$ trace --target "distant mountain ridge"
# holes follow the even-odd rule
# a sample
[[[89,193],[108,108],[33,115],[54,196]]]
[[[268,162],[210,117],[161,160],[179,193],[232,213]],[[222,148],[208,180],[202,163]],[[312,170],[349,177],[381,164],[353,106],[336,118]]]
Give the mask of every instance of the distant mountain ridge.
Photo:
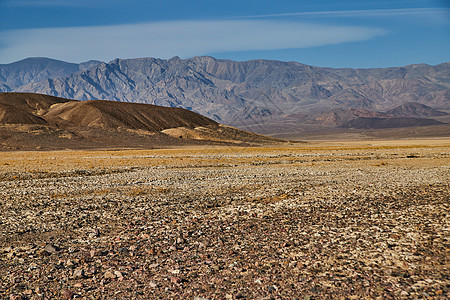
[[[7,92],[11,91],[17,88],[28,84],[50,79],[69,76],[74,73],[95,67],[102,62],[93,60],[78,64],[72,63],[46,58],[28,58],[23,60],[9,64],[0,65],[0,91]]]
[[[145,103],[171,107],[181,107],[199,113],[222,123],[243,128],[256,124],[268,127],[275,123],[280,123],[289,118],[293,128],[300,126],[305,120],[309,122],[325,112],[335,109],[363,109],[379,113],[383,113],[409,102],[425,105],[433,110],[450,110],[450,62],[433,66],[422,64],[399,67],[375,69],[336,69],[310,66],[294,62],[256,60],[239,62],[208,57],[194,57],[186,60],[175,57],[167,60],[153,58],[117,59],[107,63],[97,62],[79,65],[66,63],[47,62],[46,67],[30,71],[25,68],[15,71],[8,65],[8,76],[0,76],[0,91],[13,91],[38,93],[80,100],[105,99],[127,102]],[[406,117],[400,111],[398,117]],[[402,112],[407,113],[408,108],[403,108]],[[6,65],[0,65],[0,70],[4,69]],[[306,118],[292,118],[300,115]]]

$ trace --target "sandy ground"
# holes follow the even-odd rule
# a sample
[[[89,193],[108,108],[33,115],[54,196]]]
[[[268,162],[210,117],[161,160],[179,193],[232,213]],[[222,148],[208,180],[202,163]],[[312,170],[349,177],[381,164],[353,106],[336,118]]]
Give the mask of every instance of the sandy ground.
[[[449,253],[449,219],[450,139],[430,139],[424,140],[306,143],[282,147],[197,147],[156,150],[0,152],[0,298],[11,299],[313,299],[331,298],[370,299],[427,298],[446,299],[450,291]]]

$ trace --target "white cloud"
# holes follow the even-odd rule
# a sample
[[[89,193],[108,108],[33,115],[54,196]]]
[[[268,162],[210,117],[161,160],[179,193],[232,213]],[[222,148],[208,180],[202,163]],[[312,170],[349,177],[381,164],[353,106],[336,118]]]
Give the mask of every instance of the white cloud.
[[[352,10],[330,11],[320,11],[306,12],[288,13],[274,14],[258,15],[240,17],[245,19],[252,18],[279,17],[297,16],[332,17],[387,17],[410,16],[435,17],[441,17],[450,13],[450,8],[405,8],[403,9],[383,9],[361,10]]]
[[[352,26],[334,26],[292,22],[283,22],[263,20],[231,20],[227,21],[170,21],[123,25],[86,27],[50,28],[15,30],[0,32],[0,39],[4,46],[0,48],[0,63],[6,63],[29,57],[41,56],[77,62],[93,59],[108,61],[118,57],[127,58],[152,56],[162,58],[168,58],[174,56],[188,57],[216,52],[263,50],[272,50],[294,48],[303,48],[366,40],[385,34],[383,30],[375,28]]]
[[[75,0],[77,1],[71,0],[4,0],[3,4],[8,6],[25,7],[43,7],[47,6],[60,7],[73,7],[92,6],[92,1],[84,0]]]

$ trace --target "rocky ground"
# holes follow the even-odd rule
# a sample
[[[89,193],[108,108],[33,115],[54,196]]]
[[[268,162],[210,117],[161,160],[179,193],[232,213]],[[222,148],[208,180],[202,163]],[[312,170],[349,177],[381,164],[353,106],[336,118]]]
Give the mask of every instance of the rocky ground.
[[[123,151],[2,152],[0,159],[0,299],[322,299],[326,298],[359,299],[446,299],[450,292],[449,253],[449,217],[450,141],[369,144],[309,144],[280,148],[220,148]]]

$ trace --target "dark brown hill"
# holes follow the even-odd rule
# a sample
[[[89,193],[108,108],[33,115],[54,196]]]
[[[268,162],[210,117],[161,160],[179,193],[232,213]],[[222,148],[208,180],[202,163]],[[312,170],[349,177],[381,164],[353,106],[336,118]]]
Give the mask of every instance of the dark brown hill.
[[[148,104],[126,103],[122,102],[98,100],[92,100],[90,101],[72,101],[55,105],[49,110],[45,117],[55,119],[59,118],[77,126],[81,126],[107,128],[117,128],[140,129],[155,132],[171,128],[183,127],[194,128],[199,126],[218,125],[218,123],[212,120],[193,112],[179,108],[162,107]]]
[[[47,124],[46,120],[43,119],[24,110],[17,108],[13,106],[0,103],[0,124]]]
[[[408,102],[389,110],[385,113],[392,116],[407,117],[435,117],[444,116],[448,115],[448,113],[436,110],[426,105],[415,102]]]
[[[44,149],[87,148],[115,148],[119,147],[144,148],[190,145],[217,145],[238,144],[242,145],[274,143],[283,141],[221,125],[210,119],[188,110],[180,108],[162,107],[154,105],[101,100],[79,101],[60,98],[44,95],[25,93],[0,93],[0,149],[24,149],[35,148]]]
[[[339,127],[350,120],[353,120],[361,117],[366,118],[382,117],[386,117],[386,115],[382,113],[368,110],[366,109],[347,109],[337,108],[339,109],[334,109],[330,111],[319,115],[314,119],[315,123],[324,126],[329,126],[333,127],[335,126]]]
[[[70,100],[52,96],[32,93],[0,93],[0,104],[8,105],[34,114],[41,115],[46,112],[47,112],[50,107],[55,104],[68,102],[72,100]]]
[[[410,127],[421,126],[440,125],[445,124],[441,122],[433,119],[420,118],[408,117],[384,118],[380,118],[372,117],[374,118],[362,117],[358,117],[360,118],[353,119],[340,125],[341,128],[369,129],[378,129],[393,128]]]
[[[427,106],[417,103],[408,103],[397,107],[384,113],[365,109],[358,109],[354,108],[350,109],[334,109],[328,112],[320,114],[313,119],[311,123],[326,127],[365,129],[379,129],[390,128],[411,127],[437,125],[445,124],[445,123],[432,119],[423,117],[444,116],[448,114],[433,109]]]
[[[28,124],[35,124],[56,123],[61,126],[69,124],[75,126],[108,128],[115,129],[119,128],[136,129],[141,129],[155,132],[170,128],[183,127],[194,128],[199,126],[218,125],[218,123],[194,112],[179,108],[162,107],[154,105],[101,100],[81,101],[65,99],[46,95],[27,93],[0,93],[0,107],[2,115],[9,116],[8,120],[4,119],[1,123]]]

